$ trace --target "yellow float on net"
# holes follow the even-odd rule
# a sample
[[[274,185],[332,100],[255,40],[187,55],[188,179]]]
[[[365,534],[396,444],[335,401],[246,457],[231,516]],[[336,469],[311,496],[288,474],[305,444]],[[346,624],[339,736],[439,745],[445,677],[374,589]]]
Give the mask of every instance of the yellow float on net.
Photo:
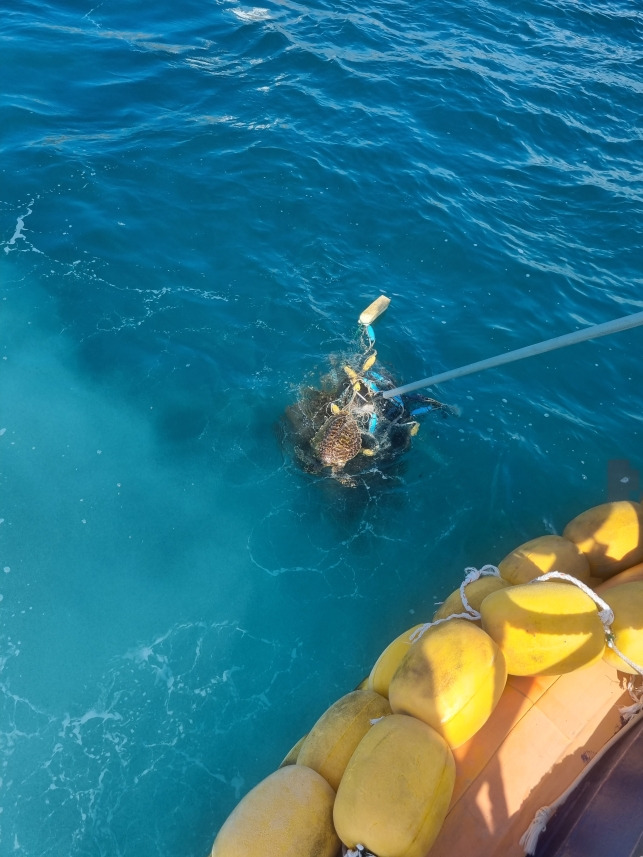
[[[362,373],[368,371],[374,364],[376,360],[377,356],[377,352],[373,352],[364,362],[362,366]]]
[[[451,747],[457,747],[469,739],[485,722],[495,707],[505,686],[507,675],[503,654],[492,638],[472,622],[462,619],[451,619],[430,627],[409,650],[392,678],[389,689],[389,699],[393,712],[411,715],[425,722],[442,735]]]
[[[594,600],[580,589],[568,583],[556,581],[536,582],[512,586],[489,595],[481,605],[482,628],[493,638],[503,652],[509,674],[519,676],[560,675],[588,665],[602,657],[605,644],[604,630]]]
[[[332,815],[335,793],[326,780],[313,770],[299,765],[281,767],[258,784],[244,797],[224,823],[214,842],[211,857],[300,857],[305,854],[320,857],[336,857],[340,844],[332,823]]]
[[[455,780],[455,765],[452,753],[444,739],[425,723],[406,715],[391,715],[375,723],[359,744],[349,762],[338,790],[333,813],[334,825],[341,840],[349,849],[361,845],[374,854],[386,857],[425,857],[441,828],[451,799]]]
[[[309,767],[324,777],[333,789],[337,789],[347,764],[358,744],[371,727],[372,721],[392,712],[387,699],[379,694],[369,690],[356,690],[339,699],[320,717],[302,743],[297,758],[297,764]]]

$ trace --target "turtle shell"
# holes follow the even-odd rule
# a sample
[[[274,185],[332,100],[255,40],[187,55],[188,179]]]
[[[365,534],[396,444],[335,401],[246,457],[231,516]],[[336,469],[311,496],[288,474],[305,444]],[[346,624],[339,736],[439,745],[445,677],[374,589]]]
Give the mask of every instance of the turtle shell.
[[[314,440],[313,444],[323,465],[341,468],[361,451],[362,441],[359,427],[355,419],[348,413],[341,413],[328,419],[324,424]]]

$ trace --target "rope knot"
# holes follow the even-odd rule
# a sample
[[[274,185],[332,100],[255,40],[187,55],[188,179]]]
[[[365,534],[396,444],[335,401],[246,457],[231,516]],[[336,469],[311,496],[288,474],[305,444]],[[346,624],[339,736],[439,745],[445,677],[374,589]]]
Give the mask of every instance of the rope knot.
[[[643,712],[643,683],[640,687],[636,687],[634,679],[629,679],[627,687],[628,692],[633,701],[633,705],[620,707],[619,710],[623,723],[627,723]]]
[[[467,585],[474,582],[484,576],[493,576],[500,577],[499,569],[495,566],[486,563],[480,570],[473,567],[469,567],[465,568],[465,577],[460,586],[459,590],[462,603],[466,612],[474,620],[480,619],[481,614],[470,605],[466,596],[465,590]]]
[[[531,823],[519,841],[524,850],[526,855],[533,855],[535,852],[536,844],[540,835],[545,829],[557,806],[553,805],[551,806],[544,806],[537,811]]]
[[[614,620],[614,614],[611,608],[607,607],[607,609],[601,609],[598,611],[598,615],[604,627],[606,632],[606,636],[611,633],[611,625]]]

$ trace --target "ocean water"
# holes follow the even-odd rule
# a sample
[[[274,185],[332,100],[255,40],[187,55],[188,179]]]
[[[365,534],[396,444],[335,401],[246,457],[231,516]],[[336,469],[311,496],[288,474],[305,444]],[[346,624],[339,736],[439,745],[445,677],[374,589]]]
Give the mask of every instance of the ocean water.
[[[428,416],[401,462],[352,488],[302,471],[282,437],[282,413],[352,344],[359,312],[382,292],[393,300],[376,325],[379,359],[402,383],[643,309],[642,13],[634,2],[460,0],[450,3],[373,0],[366,6],[322,0],[244,5],[228,0],[202,4],[27,0],[4,10],[0,211],[1,343],[0,384],[0,853],[44,857],[205,857],[219,826],[242,795],[272,770],[327,705],[359,683],[390,639],[425,618],[460,581],[466,567],[494,563],[527,538],[562,530],[569,518],[609,497],[640,495],[642,330],[630,331],[443,384],[431,394],[459,409],[459,417]],[[615,460],[625,482],[607,478]]]

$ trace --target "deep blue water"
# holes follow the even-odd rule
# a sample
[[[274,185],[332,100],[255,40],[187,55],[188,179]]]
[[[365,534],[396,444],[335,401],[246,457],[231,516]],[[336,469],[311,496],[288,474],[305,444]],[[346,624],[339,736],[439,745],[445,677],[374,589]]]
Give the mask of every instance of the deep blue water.
[[[404,382],[642,309],[643,14],[634,2],[396,2],[239,5],[233,1],[140,4],[78,0],[57,4],[25,1],[4,8],[2,30],[0,265],[2,298],[0,578],[0,853],[44,857],[204,857],[220,824],[246,790],[271,771],[328,704],[357,684],[390,638],[429,616],[471,565],[495,562],[525,539],[561,530],[573,515],[608,498],[608,461],[621,458],[643,469],[640,328],[445,384],[432,394],[461,409],[460,417],[429,417],[400,465],[354,489],[302,472],[280,440],[283,410],[351,344],[359,312],[381,292],[393,299],[377,326],[379,359]]]

